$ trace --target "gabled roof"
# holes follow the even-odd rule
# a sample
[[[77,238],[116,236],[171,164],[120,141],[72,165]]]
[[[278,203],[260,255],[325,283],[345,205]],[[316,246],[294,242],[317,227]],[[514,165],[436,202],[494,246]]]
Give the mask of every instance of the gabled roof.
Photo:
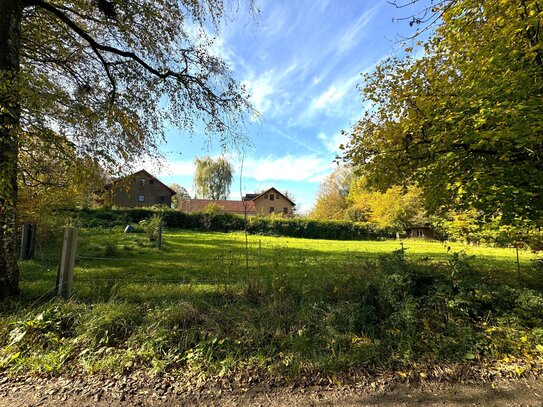
[[[294,206],[296,205],[292,200],[279,191],[273,187],[259,194],[253,198],[252,197],[252,201],[254,201],[258,199],[263,196],[263,195],[268,194],[272,191],[275,193],[280,195],[287,200]],[[249,195],[254,195],[252,194],[251,194]]]
[[[168,189],[174,196],[177,192],[175,191],[155,177],[147,171],[146,172],[145,168],[134,173],[116,179],[109,183],[104,185],[104,189],[108,189],[112,187],[113,185],[128,179],[131,178],[137,178],[138,176],[145,175],[150,178],[157,182],[161,185]]]
[[[256,210],[253,201],[218,200],[202,199],[189,199],[180,201],[179,209],[186,212],[203,211],[210,205],[216,205],[221,208],[222,211],[228,213],[237,213],[241,214],[245,213],[245,206],[247,206],[247,214],[256,214]]]

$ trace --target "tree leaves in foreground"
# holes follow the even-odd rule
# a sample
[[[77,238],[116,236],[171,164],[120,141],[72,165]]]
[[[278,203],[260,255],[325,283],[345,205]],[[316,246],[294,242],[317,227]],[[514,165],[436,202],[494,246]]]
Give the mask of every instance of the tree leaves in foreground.
[[[433,36],[424,46],[424,55],[420,58],[413,57],[410,48],[406,59],[390,58],[378,66],[372,74],[366,75],[363,97],[371,106],[364,117],[352,128],[350,141],[344,148],[344,157],[357,167],[373,188],[384,190],[398,184],[412,184],[421,188],[431,210],[474,208],[486,218],[501,217],[502,222],[510,223],[521,220],[539,221],[543,215],[543,58],[541,31],[543,15],[543,2],[536,0],[507,1],[503,0],[456,0],[440,2],[435,11],[443,16]]]
[[[17,175],[24,173],[24,179],[42,179],[31,163],[41,160],[47,148],[55,151],[55,158],[69,162],[90,160],[117,173],[130,171],[130,164],[143,155],[156,155],[167,124],[188,132],[203,127],[209,135],[216,134],[222,147],[244,144],[244,137],[236,130],[250,109],[244,89],[236,83],[225,61],[211,53],[213,38],[205,32],[216,33],[225,17],[227,4],[222,0],[189,1],[185,0],[137,0],[115,1],[74,0],[70,2],[55,0],[0,0],[0,297],[18,293],[18,276],[15,258],[15,209],[17,202]],[[24,150],[24,161],[18,162],[18,156]],[[81,168],[96,168],[91,165]]]
[[[195,158],[195,164],[194,185],[196,197],[200,198],[216,200],[227,199],[233,179],[234,170],[232,165],[225,157],[219,157],[216,159],[207,156],[202,158]]]

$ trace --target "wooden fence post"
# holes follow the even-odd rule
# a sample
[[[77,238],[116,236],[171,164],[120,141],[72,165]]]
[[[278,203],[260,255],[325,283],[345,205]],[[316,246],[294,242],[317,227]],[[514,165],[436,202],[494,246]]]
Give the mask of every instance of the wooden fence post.
[[[28,260],[34,258],[36,235],[37,229],[37,225],[27,223],[23,225],[22,232],[21,243],[20,258],[23,260]]]
[[[63,243],[62,251],[57,279],[57,294],[68,300],[72,293],[73,277],[73,272],[75,264],[77,247],[78,229],[69,227],[65,229]]]
[[[158,228],[158,237],[157,241],[158,249],[160,250],[162,247],[162,238],[163,226],[163,222],[161,219]]]
[[[519,244],[517,243],[515,246],[515,247],[517,250],[517,276],[520,281],[520,259],[518,253],[518,248]]]

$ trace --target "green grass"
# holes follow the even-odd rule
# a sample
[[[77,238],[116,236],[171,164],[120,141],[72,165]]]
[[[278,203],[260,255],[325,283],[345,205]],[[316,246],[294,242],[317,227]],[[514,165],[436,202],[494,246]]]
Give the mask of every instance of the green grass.
[[[399,241],[337,241],[249,236],[247,269],[244,235],[171,230],[164,234],[164,246],[161,251],[142,234],[124,234],[117,230],[80,230],[73,298],[69,301],[55,300],[53,295],[60,241],[39,248],[35,261],[20,262],[22,300],[0,304],[0,369],[11,374],[85,372],[123,372],[133,369],[176,372],[183,375],[256,375],[262,377],[298,377],[313,374],[337,374],[354,368],[374,372],[416,369],[438,363],[468,363],[495,364],[505,359],[539,360],[543,347],[543,303],[541,274],[534,266],[535,254],[520,251],[520,274],[517,268],[515,250],[466,246],[432,241],[406,240],[402,259]]]

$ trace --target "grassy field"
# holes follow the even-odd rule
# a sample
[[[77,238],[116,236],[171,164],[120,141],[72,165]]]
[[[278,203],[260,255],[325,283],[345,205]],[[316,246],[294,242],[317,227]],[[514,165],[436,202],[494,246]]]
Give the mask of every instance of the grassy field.
[[[131,300],[146,300],[177,299],[177,293],[188,285],[195,289],[222,289],[226,286],[246,285],[248,280],[267,282],[281,277],[297,284],[320,282],[324,279],[340,277],[340,270],[349,270],[362,262],[378,260],[380,256],[387,255],[402,249],[401,241],[338,241],[259,236],[248,236],[248,270],[245,257],[245,239],[243,233],[208,233],[178,230],[165,233],[163,249],[158,251],[155,243],[149,242],[145,234],[127,234],[91,229],[80,232],[74,290],[77,298],[86,300],[103,299],[102,286],[115,285],[117,298]],[[403,242],[405,260],[425,264],[449,262],[453,253],[464,253],[476,269],[490,280],[494,279],[512,285],[534,284],[533,261],[536,257],[532,252],[520,251],[520,276],[518,270],[515,249],[465,246],[461,244],[410,239]],[[57,243],[38,251],[37,261],[22,262],[22,289],[26,296],[38,298],[50,289],[55,281],[60,245]]]
[[[51,289],[55,282],[59,241],[38,249],[36,260],[21,263],[22,301],[2,303],[0,310],[0,369],[12,374],[86,372],[123,372],[134,369],[175,372],[181,375],[275,377],[327,376],[357,369],[376,373],[386,370],[409,374],[438,364],[473,363],[488,365],[515,363],[514,374],[521,374],[539,362],[543,348],[543,306],[542,285],[534,253],[520,251],[520,274],[514,249],[485,248],[415,240],[404,241],[402,254],[400,241],[333,241],[257,236],[248,236],[247,257],[243,233],[207,233],[177,230],[165,232],[163,249],[159,251],[143,234],[124,234],[117,230],[81,230],[74,282],[74,298],[68,302],[54,299]]]

